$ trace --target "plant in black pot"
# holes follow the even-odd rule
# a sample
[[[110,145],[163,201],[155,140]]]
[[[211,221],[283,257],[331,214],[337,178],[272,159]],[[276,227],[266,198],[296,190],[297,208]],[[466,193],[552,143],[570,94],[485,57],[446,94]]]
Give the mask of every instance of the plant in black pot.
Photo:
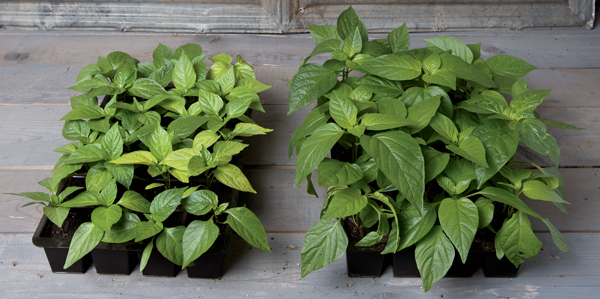
[[[193,44],[184,45],[175,50],[161,44],[153,51],[153,62],[141,62],[122,52],[114,52],[83,68],[71,89],[84,93],[71,99],[72,110],[64,116],[63,137],[73,142],[56,149],[60,154],[53,176],[40,182],[51,194],[36,192],[16,194],[28,197],[44,205],[44,215],[33,242],[41,247],[53,242],[47,235],[61,235],[55,247],[61,249],[60,266],[52,265],[53,271],[62,272],[82,260],[87,261],[76,271],[85,272],[91,251],[98,273],[128,274],[137,263],[137,252],[143,253],[141,270],[154,274],[150,266],[154,256],[171,264],[171,272],[165,272],[165,276],[173,276],[173,269],[189,266],[213,244],[214,231],[209,222],[222,226],[229,225],[252,245],[270,252],[264,229],[255,215],[244,207],[236,207],[238,190],[256,193],[242,171],[242,151],[247,145],[239,138],[265,134],[273,130],[260,127],[250,119],[250,109],[263,111],[258,94],[270,87],[257,81],[252,67],[238,55],[236,64],[229,55],[221,54],[211,57],[212,66],[207,68],[201,46]],[[212,212],[215,216],[203,220],[208,232],[192,221],[188,232],[186,207],[200,216]],[[211,202],[203,208],[200,193],[218,189],[214,210]],[[123,264],[125,269],[104,271],[103,266],[114,261],[120,250],[125,254],[115,263]],[[218,229],[217,236],[229,240],[227,229]],[[183,241],[186,230],[187,239],[194,240],[192,245]],[[99,105],[98,96],[104,99]]]
[[[397,275],[421,276],[427,292],[434,282],[445,276],[470,276],[480,265],[479,252],[492,252],[495,261],[504,257],[515,266],[536,255],[542,245],[531,229],[528,216],[540,219],[548,226],[555,244],[563,251],[568,251],[565,241],[558,230],[548,220],[529,208],[519,196],[551,202],[564,211],[565,200],[564,187],[558,169],[559,148],[554,138],[546,132],[548,126],[566,129],[579,129],[572,126],[540,117],[535,110],[549,94],[550,90],[531,90],[521,78],[536,68],[518,58],[506,55],[495,55],[486,61],[480,57],[480,44],[467,45],[451,37],[425,39],[426,48],[410,49],[409,35],[405,25],[391,32],[386,39],[368,40],[367,29],[351,7],[339,16],[336,26],[309,26],[316,46],[290,82],[289,114],[301,109],[317,99],[317,103],[291,138],[289,154],[297,152],[295,188],[306,178],[309,193],[316,195],[310,175],[318,167],[318,184],[328,188],[320,219],[307,233],[302,251],[302,277],[346,255],[349,275],[381,276],[383,257],[360,265],[350,265],[357,252],[376,252],[380,255],[395,254],[399,268]],[[536,152],[550,157],[553,165],[545,168],[514,160],[519,142]],[[331,53],[324,65],[307,63],[314,54]],[[512,95],[510,105],[502,94]],[[537,173],[523,167],[534,167]]]

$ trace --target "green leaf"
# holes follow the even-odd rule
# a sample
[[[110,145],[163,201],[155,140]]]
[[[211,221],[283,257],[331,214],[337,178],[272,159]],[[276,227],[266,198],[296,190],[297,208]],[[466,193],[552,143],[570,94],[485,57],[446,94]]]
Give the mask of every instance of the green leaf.
[[[447,70],[437,70],[430,74],[424,74],[422,77],[423,81],[432,84],[436,84],[448,87],[455,91],[456,87],[456,76],[451,72]]]
[[[312,134],[319,127],[325,124],[329,120],[330,116],[328,109],[328,105],[320,105],[322,106],[315,107],[306,117],[302,125],[296,129],[291,139],[289,146],[289,157],[291,158],[294,149],[299,142],[305,137]]]
[[[152,201],[150,207],[150,211],[154,218],[158,222],[162,222],[166,220],[175,210],[180,203],[182,199],[183,194],[186,188],[178,188],[174,189],[170,189],[162,192],[155,197]]]
[[[527,181],[523,183],[523,187],[522,191],[524,195],[532,199],[555,202],[560,203],[568,203],[563,198],[547,185],[541,181],[535,180],[530,180],[532,181]]]
[[[197,134],[194,139],[193,144],[193,148],[198,151],[199,151],[203,148],[201,147],[207,148],[214,144],[220,137],[219,135],[213,132],[208,130],[204,130]]]
[[[159,124],[151,135],[149,135],[149,139],[145,140],[145,138],[140,135],[140,140],[147,146],[148,146],[153,156],[160,161],[166,158],[172,151],[171,137]]]
[[[378,113],[382,114],[386,114],[396,116],[400,118],[405,118],[407,114],[407,110],[405,105],[401,100],[392,98],[384,98],[376,101]]]
[[[441,54],[442,64],[439,70],[447,70],[454,74],[456,77],[467,80],[475,82],[485,87],[491,88],[497,85],[484,73],[480,70],[466,62],[460,58],[447,53],[443,53],[445,54]]]
[[[479,216],[479,220],[478,229],[482,229],[486,227],[490,224],[493,219],[494,213],[494,206],[491,200],[482,197],[478,199],[475,203],[477,207],[478,212]]]
[[[404,51],[408,50],[410,45],[410,40],[408,32],[406,22],[402,26],[390,32],[387,37],[387,41],[388,41],[393,53]]]
[[[321,186],[334,186],[349,185],[362,179],[363,175],[361,168],[357,164],[353,164],[346,162],[342,162],[334,159],[324,158],[318,167],[318,184]]]
[[[417,243],[415,250],[415,257],[419,271],[423,281],[425,292],[429,291],[432,285],[446,274],[453,262],[455,253],[454,248],[443,232],[441,226],[437,225],[436,224],[426,236]]]
[[[521,211],[519,211],[506,221],[500,230],[496,234],[497,243],[501,248],[507,258],[517,267],[524,261],[524,258],[532,258],[538,253],[542,246],[542,243],[532,231],[530,222],[526,214]]]
[[[203,111],[210,114],[218,116],[220,111],[223,107],[224,103],[220,96],[217,95],[202,89],[199,89],[199,95],[198,102]]]
[[[369,63],[361,66],[361,67],[370,74],[392,80],[411,80],[417,78],[421,73],[421,62],[408,55],[390,54],[380,56],[369,61]]]
[[[197,44],[192,43],[188,43],[177,48],[172,58],[175,59],[179,59],[182,54],[184,53],[188,56],[190,60],[192,60],[197,57],[202,55],[202,47]]]
[[[497,55],[487,58],[486,65],[495,76],[501,76],[516,79],[523,77],[529,73],[537,68],[533,66],[521,59],[513,56],[507,55]]]
[[[92,168],[91,167],[86,176],[86,189],[89,191],[94,191],[99,192],[103,190],[113,179],[113,175],[104,168],[102,164],[98,164]]]
[[[308,57],[307,57],[302,61],[301,66],[305,65],[310,59],[311,58],[316,55],[326,53],[330,53],[335,51],[339,51],[341,44],[341,40],[339,39],[330,39],[325,41],[324,41],[317,45],[313,50]]]
[[[349,8],[342,12],[339,16],[337,20],[337,30],[339,35],[341,39],[345,40],[347,36],[357,28],[360,33],[363,43],[368,42],[368,35],[367,30],[364,24],[358,15],[351,6]]]
[[[237,166],[230,164],[226,164],[224,165],[220,165],[215,169],[213,173],[216,179],[222,183],[230,187],[241,191],[248,192],[256,194],[256,191],[252,187],[246,176],[243,173]]]
[[[560,150],[554,137],[546,132],[546,126],[540,121],[536,119],[525,119],[517,124],[517,129],[519,133],[521,141],[531,149],[540,154],[549,156],[557,167],[559,163]]]
[[[437,219],[436,209],[430,206],[426,210],[426,211],[422,217],[415,208],[413,207],[398,213],[398,221],[400,228],[399,234],[400,238],[398,246],[398,251],[411,246],[422,239],[433,227]]]
[[[376,113],[367,113],[362,116],[361,123],[366,126],[367,129],[376,131],[383,130],[387,130],[396,128],[400,127],[409,126],[415,124],[415,122],[407,119],[401,118],[395,115]]]
[[[142,258],[141,256],[140,263],[140,272],[144,270],[146,266],[154,247],[154,239],[150,241],[143,251]]]
[[[523,201],[513,194],[505,190],[499,188],[491,187],[487,187],[480,191],[469,196],[478,195],[482,195],[489,199],[493,201],[497,201],[508,205],[537,218],[542,219],[540,215],[527,206]]]
[[[435,52],[428,56],[427,56],[423,62],[423,69],[424,69],[426,73],[430,74],[438,70],[441,65],[441,59],[439,54]]]
[[[173,83],[177,89],[181,90],[184,93],[196,85],[196,74],[194,70],[193,65],[187,55],[181,55],[178,60],[173,70]]]
[[[439,113],[436,113],[430,122],[430,126],[439,134],[451,142],[458,143],[458,130],[451,119]]]
[[[436,150],[430,147],[422,147],[422,151],[424,159],[425,165],[425,181],[426,183],[430,181],[440,174],[446,167],[449,161],[450,157],[449,153],[443,153]]]
[[[48,218],[51,221],[58,227],[62,227],[64,221],[67,217],[69,214],[70,209],[68,208],[62,207],[58,207],[44,206],[43,208],[43,212]]]
[[[152,57],[153,57],[154,67],[157,69],[163,66],[163,61],[166,60],[164,59],[169,60],[173,57],[174,53],[172,49],[171,48],[160,43],[157,47],[153,52]]]
[[[90,129],[86,121],[80,120],[76,120],[74,121],[66,121],[64,127],[63,125],[62,134],[65,139],[74,141],[75,140],[81,141],[82,143],[87,144],[88,142],[88,137],[90,134]]]
[[[103,109],[97,106],[82,106],[72,110],[59,120],[70,120],[91,119],[95,119],[104,117],[105,113]]]
[[[450,144],[445,147],[454,153],[463,157],[483,167],[488,168],[489,166],[486,160],[486,153],[485,148],[482,142],[477,137],[473,136],[468,136],[461,140],[458,146]]]
[[[140,62],[136,59],[131,57],[130,55],[120,51],[116,51],[109,53],[107,56],[108,63],[109,63],[113,70],[115,70],[121,65],[127,63],[135,65],[136,65]]]
[[[302,147],[298,154],[296,163],[297,167],[294,188],[298,187],[304,178],[316,168],[343,134],[343,130],[339,126],[334,123],[327,123],[317,128],[311,136],[310,136],[303,142]]]
[[[135,96],[146,99],[151,99],[157,96],[166,95],[165,89],[159,84],[155,81],[150,79],[145,78],[141,78],[136,80],[133,84],[128,90],[128,92]]]
[[[159,252],[166,258],[173,263],[180,266],[183,264],[183,247],[182,242],[186,226],[178,226],[176,227],[168,227],[164,228],[163,232],[156,238],[156,246]],[[183,58],[186,55],[182,55]]]
[[[188,213],[199,216],[206,214],[212,210],[218,208],[218,199],[217,195],[213,192],[209,190],[199,190],[194,192],[189,196],[183,199],[181,203],[184,207]]]
[[[110,161],[110,163],[121,164],[140,164],[144,165],[153,166],[157,165],[158,163],[157,159],[151,153],[147,151],[136,151],[134,152],[128,153],[121,156],[120,158]]]
[[[112,243],[122,243],[130,241],[134,239],[136,235],[135,227],[140,223],[140,219],[135,213],[124,212],[120,220],[112,226],[110,232],[105,232],[101,242]]]
[[[78,227],[74,234],[69,247],[68,253],[63,269],[66,269],[73,265],[74,263],[82,258],[98,245],[102,238],[104,234],[103,230],[96,226],[91,222],[85,222]]]
[[[438,213],[441,226],[443,230],[455,246],[461,257],[463,264],[466,262],[469,251],[470,248],[476,233],[479,222],[479,216],[477,206],[470,200],[464,197],[457,200],[450,198],[446,198],[441,202]]]
[[[311,35],[316,45],[318,45],[325,41],[333,39],[340,40],[341,42],[341,38],[339,35],[335,26],[329,25],[319,26],[321,25],[308,25]]]
[[[255,214],[245,207],[239,207],[226,210],[227,216],[226,224],[229,224],[234,231],[247,242],[251,245],[267,252],[271,253],[268,242],[266,233],[262,224]]]
[[[207,221],[195,220],[190,223],[185,230],[182,238],[183,252],[183,259],[182,268],[184,268],[197,259],[209,249],[216,240],[219,234],[219,229],[212,220]]]
[[[137,77],[137,70],[135,65],[129,63],[125,63],[117,68],[113,80],[113,84],[115,84],[121,88],[127,88],[131,86]]]
[[[77,80],[77,84],[74,85],[68,88],[69,89],[80,92],[87,92],[92,89],[95,88],[108,85],[108,84],[105,77],[101,75],[90,75],[84,78],[81,78],[81,80]]]
[[[242,150],[248,146],[248,144],[244,144],[239,142],[231,141],[219,141],[214,145],[213,152],[213,159],[216,160],[223,157],[230,157],[239,154]]]
[[[362,41],[358,26],[352,31],[348,32],[347,36],[344,39],[344,43],[342,49],[342,50],[347,56],[351,58],[355,56],[356,54],[361,52],[362,48]],[[333,50],[335,50],[339,49],[339,45],[338,48]]]
[[[362,195],[360,189],[354,187],[350,187],[341,190],[332,197],[327,209],[327,213],[323,217],[323,219],[330,220],[337,218],[345,217],[357,214],[367,205],[368,200],[366,196]]]
[[[342,226],[340,221],[333,222],[326,220],[319,220],[309,230],[305,237],[301,253],[301,276],[304,277],[308,274],[325,266],[337,260],[343,256],[348,246],[348,238]]]
[[[172,133],[181,139],[185,139],[197,130],[198,128],[209,120],[207,117],[195,116],[190,115],[186,116],[182,116],[176,119],[169,124],[167,130],[168,133]]]
[[[373,75],[368,75],[359,83],[368,90],[377,95],[384,97],[392,97],[394,98],[400,96],[404,91],[401,83],[399,82],[390,80]]]
[[[49,203],[52,203],[51,195],[43,192],[25,192],[23,193],[5,193],[7,194],[24,197],[31,199],[35,201],[41,201]]]
[[[110,232],[113,224],[117,223],[120,219],[122,215],[122,211],[120,207],[114,204],[107,207],[98,207],[93,210],[91,214],[91,218],[92,222],[96,226],[106,232]]]
[[[545,98],[547,98],[551,91],[552,90],[531,90],[519,94],[513,97],[510,103],[510,107],[516,109],[517,113],[526,112],[534,112],[536,108],[540,105]]]
[[[115,123],[111,128],[104,136],[101,141],[102,150],[104,154],[105,159],[110,160],[118,158],[123,152],[123,139],[120,132],[120,126]]]
[[[99,192],[91,191],[85,191],[78,194],[75,198],[65,201],[60,205],[63,207],[77,207],[94,206],[101,205],[102,199]]]
[[[117,203],[117,204],[133,211],[146,214],[150,213],[150,207],[151,203],[141,195],[138,192],[129,190],[124,193],[121,198]]]
[[[473,54],[469,48],[463,43],[459,40],[452,37],[444,36],[440,37],[425,39],[424,40],[427,45],[428,49],[432,50],[440,54],[450,51],[453,55],[459,57],[467,63],[470,64],[473,62]]]
[[[80,148],[73,152],[65,162],[67,164],[76,164],[94,162],[103,160],[103,153],[100,144],[89,144]]]
[[[145,222],[140,222],[135,228],[136,233],[135,242],[139,242],[146,239],[154,236],[162,231],[164,227],[162,223],[161,222],[147,221],[143,221]]]
[[[554,243],[561,251],[565,252],[569,252],[569,250],[566,241],[558,229],[546,218],[542,218],[541,220],[546,224],[550,231]]]
[[[134,165],[128,165],[114,164],[107,162],[103,164],[107,170],[117,181],[128,189],[130,188],[133,179],[134,173]]]
[[[356,119],[358,111],[357,107],[353,104],[351,100],[347,98],[340,93],[334,90],[331,94],[329,105],[329,111],[332,117],[340,127],[345,128],[349,128],[353,127],[356,123]]]
[[[552,127],[561,129],[570,130],[585,130],[585,128],[579,128],[572,125],[549,119],[545,119],[542,118],[538,119],[548,127]]]
[[[418,102],[411,105],[408,109],[408,114],[407,119],[415,122],[415,124],[410,126],[409,128],[412,134],[416,133],[425,128],[429,123],[435,114],[439,107],[441,102],[441,95],[430,96],[428,93],[424,98],[424,99]]]
[[[409,135],[401,131],[389,131],[374,135],[373,137],[366,135],[361,136],[360,143],[365,151],[375,159],[378,167],[394,185],[417,209],[421,214],[424,212],[423,205],[424,186],[425,186],[424,160],[419,144]]]
[[[242,79],[237,81],[236,87],[244,87],[248,88],[252,90],[256,93],[259,93],[268,89],[272,87],[270,86],[262,83],[254,79],[248,78],[244,78]]]
[[[288,102],[289,104],[288,115],[306,106],[312,102],[317,98],[323,95],[333,88],[337,82],[337,73],[324,67],[314,64],[307,64],[299,69],[294,78],[291,85]]]
[[[518,132],[514,131],[507,133],[497,129],[487,126],[478,126],[472,133],[472,135],[480,139],[484,146],[487,158],[488,168],[479,167],[476,171],[477,175],[478,188],[479,188],[502,168],[511,157],[513,157],[517,150],[519,139]]]

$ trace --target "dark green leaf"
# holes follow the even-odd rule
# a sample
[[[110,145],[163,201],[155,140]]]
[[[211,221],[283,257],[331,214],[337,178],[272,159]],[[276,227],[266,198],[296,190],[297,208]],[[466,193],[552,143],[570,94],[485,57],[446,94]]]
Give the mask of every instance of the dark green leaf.
[[[436,209],[430,206],[426,206],[426,212],[422,217],[415,208],[413,207],[398,213],[398,221],[400,228],[399,234],[400,238],[398,245],[398,251],[411,246],[422,239],[433,227],[436,221],[437,217]]]
[[[455,253],[453,245],[444,234],[440,225],[435,225],[426,236],[417,243],[415,250],[415,257],[419,271],[423,281],[425,292],[429,291],[432,285],[446,274],[453,262]]]
[[[315,107],[306,117],[302,125],[296,129],[291,139],[289,147],[289,157],[291,158],[294,149],[300,140],[307,136],[312,134],[319,126],[326,124],[330,117],[330,115],[328,111],[329,107],[328,105],[320,105],[322,106]]]
[[[170,189],[162,192],[155,197],[152,201],[150,207],[150,212],[154,217],[157,222],[162,222],[168,218],[175,210],[180,203],[182,199],[183,194],[186,188],[178,188],[174,189]]]
[[[486,61],[486,65],[495,76],[501,76],[516,79],[523,77],[529,73],[537,68],[533,66],[521,59],[513,56],[507,55],[496,55],[491,57]]]
[[[311,35],[316,45],[320,44],[327,40],[336,39],[341,41],[341,37],[339,35],[335,26],[329,25],[322,26],[318,25],[308,25]],[[339,45],[338,48],[339,50]]]
[[[68,253],[63,269],[66,269],[73,265],[74,263],[82,258],[98,245],[102,238],[104,234],[103,230],[96,226],[91,222],[85,222],[78,227],[74,234],[69,247]]]
[[[146,214],[150,213],[150,207],[151,203],[136,191],[130,191],[125,192],[117,204],[122,206],[133,211],[134,211]]]
[[[309,230],[305,236],[304,243],[301,254],[301,276],[304,277],[308,274],[325,266],[337,260],[343,256],[348,245],[348,238],[342,226],[340,221],[333,222],[326,220],[319,220]]]
[[[133,240],[136,236],[136,232],[135,228],[140,222],[139,218],[135,213],[124,212],[120,220],[111,227],[110,233],[106,232],[102,238],[102,242],[113,243],[122,243],[127,242]]]
[[[423,209],[424,179],[425,175],[424,170],[424,159],[419,145],[411,136],[406,133],[399,131],[390,131],[377,134],[372,137],[364,135],[360,138],[360,142],[366,152],[375,159],[378,167],[394,185],[417,209],[422,215]]]
[[[405,22],[401,27],[399,27],[388,34],[387,39],[391,48],[394,53],[408,50],[410,45],[410,40],[409,35],[406,24]]]
[[[233,230],[249,244],[267,252],[271,253],[268,242],[266,233],[262,224],[255,214],[245,207],[239,207],[233,208],[224,211],[228,214],[227,217],[226,223],[230,225]]]
[[[112,225],[118,222],[122,215],[122,211],[120,207],[114,204],[107,207],[98,207],[93,210],[91,217],[92,223],[99,228],[106,232],[110,233]]]
[[[357,28],[359,30],[363,43],[368,41],[368,35],[367,30],[364,24],[358,15],[351,6],[349,8],[342,12],[339,16],[337,20],[337,30],[339,35],[341,39],[345,40],[347,36]]]
[[[297,167],[294,188],[298,187],[304,178],[315,169],[343,134],[341,128],[334,123],[327,123],[317,128],[312,135],[307,138],[297,156]]]
[[[442,201],[439,208],[438,214],[441,226],[443,230],[455,246],[461,257],[463,264],[466,262],[469,251],[470,248],[476,233],[479,222],[479,216],[477,206],[470,200],[464,197],[457,200],[451,198],[447,198]]]
[[[184,226],[176,226],[178,227],[164,228],[163,232],[156,238],[156,246],[159,252],[166,258],[173,263],[180,266],[183,264],[183,247],[182,242],[184,234],[186,227]]]
[[[496,234],[497,243],[501,248],[507,258],[517,267],[524,261],[524,258],[532,258],[538,253],[542,246],[542,243],[532,231],[530,222],[526,214],[521,211],[519,211],[506,221],[500,230]]]
[[[289,102],[288,115],[306,106],[333,88],[337,82],[337,76],[335,72],[321,66],[314,64],[308,64],[300,68],[293,79],[289,95]]]
[[[494,214],[494,206],[491,200],[482,197],[478,199],[475,203],[479,215],[479,219],[478,228],[482,229],[488,226],[491,222],[493,218]]]
[[[183,259],[182,268],[184,268],[197,259],[209,249],[216,240],[219,234],[219,229],[212,220],[207,221],[195,220],[190,223],[185,230],[182,240],[183,250]]]
[[[362,68],[370,74],[392,80],[410,80],[418,77],[421,73],[421,63],[410,55],[389,54],[380,56],[369,61],[368,65],[363,65]]]
[[[450,51],[453,55],[459,57],[464,61],[470,65],[473,61],[473,54],[469,48],[463,43],[459,40],[452,37],[444,36],[440,37],[425,39],[424,40],[428,48],[440,54]]]
[[[366,196],[362,195],[360,190],[354,187],[350,187],[341,190],[334,195],[333,196],[328,206],[326,215],[322,219],[331,220],[337,218],[345,217],[357,214],[367,205],[368,200]]]
[[[440,174],[446,167],[449,161],[450,157],[449,153],[443,153],[436,150],[430,147],[422,147],[422,151],[424,159],[425,165],[425,181],[426,183],[430,181]]]
[[[447,53],[443,53],[445,54],[441,54],[442,64],[440,68],[442,70],[447,70],[453,73],[456,77],[467,80],[475,82],[485,87],[491,88],[496,86],[495,82],[490,79],[487,75],[475,67],[466,62],[460,58]]]
[[[199,216],[204,215],[214,209],[218,208],[218,199],[217,195],[213,192],[209,190],[199,190],[194,192],[189,196],[183,199],[181,203],[184,207],[188,213]]]

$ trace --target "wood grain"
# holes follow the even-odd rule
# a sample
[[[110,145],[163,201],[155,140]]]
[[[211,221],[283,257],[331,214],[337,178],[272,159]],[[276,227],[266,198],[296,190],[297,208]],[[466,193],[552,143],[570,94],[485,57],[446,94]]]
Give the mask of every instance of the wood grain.
[[[152,52],[159,42],[174,48],[187,43],[199,43],[209,57],[222,53],[233,55],[241,54],[246,61],[256,66],[297,66],[314,49],[314,44],[309,34],[266,35],[250,34],[187,34],[100,32],[52,32],[3,30],[0,35],[3,42],[0,46],[0,63],[0,67],[30,64],[50,64],[68,67],[82,67],[86,65],[96,63],[98,56],[104,56],[113,51],[123,51],[142,61],[150,61]],[[595,53],[600,42],[600,29],[573,31],[524,31],[518,32],[502,31],[498,32],[444,33],[436,32],[411,34],[411,48],[425,47],[424,38],[431,38],[439,36],[452,36],[468,44],[482,43],[481,53],[484,58],[500,54],[509,54],[523,59],[539,68],[600,68],[600,61]],[[371,34],[370,39],[386,38],[387,34]],[[321,62],[325,61],[327,56],[322,55],[310,61]],[[18,59],[9,59],[5,57],[18,57]]]
[[[481,269],[471,278],[444,278],[437,282],[427,294],[423,292],[421,280],[417,278],[409,279],[393,278],[391,266],[387,268],[380,279],[347,278],[344,257],[320,270],[315,271],[304,278],[300,277],[300,254],[303,242],[303,235],[287,234],[268,234],[272,255],[252,248],[239,238],[234,238],[232,248],[227,252],[224,265],[224,276],[218,280],[188,279],[184,269],[176,278],[143,277],[136,267],[130,276],[97,275],[93,266],[83,275],[52,274],[42,250],[31,245],[31,234],[15,235],[0,235],[0,288],[6,298],[29,298],[33,297],[56,298],[112,298],[117,297],[140,298],[161,298],[165,297],[196,298],[389,298],[496,298],[594,298],[600,291],[600,257],[597,250],[589,250],[600,246],[600,233],[565,234],[565,239],[571,246],[571,253],[562,253],[554,247],[549,234],[537,234],[544,245],[538,255],[522,264],[517,278],[509,279],[484,278]]]

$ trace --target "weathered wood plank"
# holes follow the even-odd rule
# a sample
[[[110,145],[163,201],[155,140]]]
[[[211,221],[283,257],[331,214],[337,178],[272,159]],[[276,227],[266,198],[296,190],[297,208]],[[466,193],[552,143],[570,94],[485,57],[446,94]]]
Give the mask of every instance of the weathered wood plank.
[[[0,106],[0,115],[4,115],[0,120],[0,141],[0,166],[24,166],[53,165],[58,157],[52,150],[69,142],[61,136],[63,122],[57,121],[70,110],[70,106],[65,105],[59,106],[53,105],[14,106]],[[593,150],[600,147],[600,118],[597,109],[579,108],[546,108],[539,111],[542,116],[588,129],[580,131],[556,130],[551,127],[550,132],[554,135],[561,148],[561,166],[600,166],[600,152]],[[286,117],[288,107],[284,105],[265,105],[265,113],[255,113],[252,118],[263,127],[275,129],[275,131],[263,136],[256,136],[249,139],[248,157],[251,165],[295,165],[295,157],[288,159],[288,144],[294,131],[303,121],[311,106]]]
[[[188,279],[184,270],[175,278],[143,277],[136,267],[130,276],[97,275],[93,266],[83,275],[52,274],[42,250],[31,245],[31,235],[0,235],[0,286],[6,298],[29,298],[33,297],[56,298],[112,298],[124,295],[133,298],[163,297],[236,298],[246,297],[259,298],[419,298],[426,296],[433,298],[525,298],[595,298],[600,291],[600,257],[598,251],[592,249],[600,246],[600,234],[564,234],[571,247],[571,253],[565,254],[555,248],[549,234],[538,234],[545,247],[535,258],[526,261],[519,270],[519,277],[512,279],[500,279],[484,278],[481,269],[471,278],[444,278],[437,282],[427,295],[423,292],[421,279],[409,279],[393,278],[391,268],[387,268],[380,279],[347,278],[344,258],[310,274],[304,278],[300,277],[300,254],[303,242],[303,235],[293,234],[268,234],[272,254],[252,249],[238,237],[234,238],[233,246],[226,255],[224,276],[219,280]],[[288,249],[290,245],[295,245],[294,249]]]
[[[0,97],[0,104],[29,104],[33,103],[68,104],[70,97],[80,94],[66,88],[75,84],[77,75],[82,67],[65,67],[53,65],[45,65],[31,64],[19,67],[0,67],[0,90],[4,90]],[[531,89],[549,89],[553,90],[542,106],[563,107],[600,107],[600,93],[595,90],[600,84],[600,69],[537,69],[525,77]],[[258,80],[272,87],[260,95],[263,104],[274,104],[287,105],[289,90],[285,85],[297,71],[297,66],[286,67],[259,66],[254,69]]]
[[[319,213],[325,198],[325,188],[316,185],[316,170],[313,175],[313,181],[320,197],[316,198],[306,193],[306,180],[299,188],[293,189],[295,174],[295,169],[246,169],[246,174],[258,194],[246,194],[248,207],[253,210],[260,219],[267,231],[298,232],[307,231],[319,218]],[[529,200],[525,200],[528,205],[543,216],[548,217],[557,228],[563,232],[584,231],[600,231],[600,220],[596,215],[600,214],[600,169],[564,169],[560,170],[565,180],[566,185],[567,199],[572,204],[567,206],[568,215],[562,214],[552,203]],[[42,214],[41,206],[20,207],[30,201],[26,198],[18,197],[10,195],[0,194],[0,233],[30,233],[34,231]],[[46,191],[36,183],[51,174],[49,169],[31,170],[8,170],[0,169],[0,193],[10,192],[14,193],[34,191]],[[547,227],[542,223],[534,219],[532,223],[534,230],[542,232],[548,231]]]
[[[0,33],[3,42],[0,46],[0,67],[30,64],[53,64],[62,66],[81,67],[96,62],[98,56],[104,56],[113,51],[123,51],[143,61],[150,61],[152,52],[159,42],[174,48],[187,43],[199,43],[209,57],[221,53],[233,55],[240,54],[250,63],[256,66],[296,66],[314,49],[314,44],[309,34],[267,35],[213,34],[209,35],[123,33],[117,32],[40,32],[5,30]],[[423,39],[448,35],[459,39],[466,43],[482,43],[482,56],[486,58],[499,54],[508,54],[524,59],[538,68],[600,68],[600,61],[595,54],[600,39],[600,30],[589,31],[548,31],[449,33],[416,33],[411,35],[411,48],[425,47]],[[370,34],[371,39],[386,38],[386,34]],[[312,59],[316,62],[324,62],[326,55]]]

